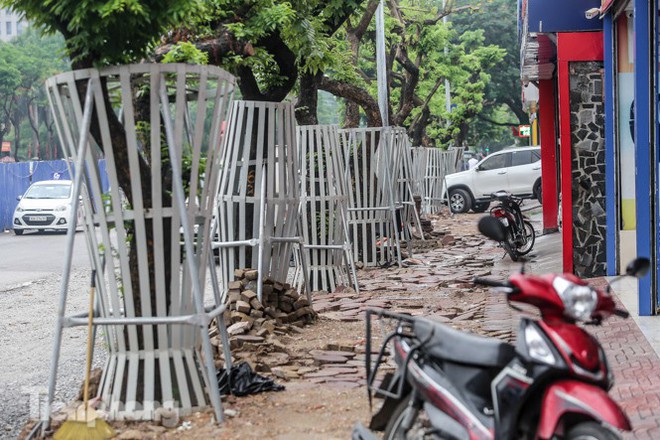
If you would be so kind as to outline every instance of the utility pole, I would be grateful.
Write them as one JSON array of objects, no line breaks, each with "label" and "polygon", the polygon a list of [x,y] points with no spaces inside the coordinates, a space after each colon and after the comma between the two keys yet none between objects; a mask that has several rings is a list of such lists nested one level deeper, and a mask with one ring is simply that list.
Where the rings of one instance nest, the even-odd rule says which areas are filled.
[{"label": "utility pole", "polygon": [[[451,111],[451,102],[450,85],[449,80],[445,77],[445,90],[446,106],[446,110],[449,114]],[[442,20],[446,28],[448,18],[446,14]],[[443,0],[443,10],[445,14],[446,12],[446,0]],[[449,54],[448,53],[448,49],[446,44],[444,50],[445,55]]]},{"label": "utility pole", "polygon": [[378,103],[383,127],[389,126],[388,96],[386,62],[385,31],[384,8],[384,1],[380,0],[379,5],[376,11],[376,49],[377,69]]}]

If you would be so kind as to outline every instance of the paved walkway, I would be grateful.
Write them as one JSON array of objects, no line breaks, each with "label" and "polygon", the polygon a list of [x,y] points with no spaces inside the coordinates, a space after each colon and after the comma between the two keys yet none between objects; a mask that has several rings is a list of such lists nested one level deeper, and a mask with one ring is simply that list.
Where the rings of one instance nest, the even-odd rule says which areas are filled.
[{"label": "paved walkway", "polygon": [[[637,311],[630,299],[631,295],[629,291],[634,284],[628,283],[615,283],[615,298],[620,308],[627,308],[631,315],[629,319],[611,317],[600,327],[589,327],[588,331],[598,338],[605,350],[615,378],[615,384],[610,393],[628,415],[633,427],[633,433],[624,433],[624,439],[660,439],[660,359],[649,341],[660,340],[660,317],[646,318],[641,319],[643,331],[638,323]],[[538,274],[561,271],[561,236],[557,233],[539,237],[526,268],[528,272]],[[488,298],[485,314],[485,321],[492,330],[517,328],[518,319],[501,296],[494,295]],[[499,268],[510,273],[519,270],[520,266],[506,258],[498,263]],[[606,288],[608,280],[604,278],[596,278],[589,281],[598,288]]]}]

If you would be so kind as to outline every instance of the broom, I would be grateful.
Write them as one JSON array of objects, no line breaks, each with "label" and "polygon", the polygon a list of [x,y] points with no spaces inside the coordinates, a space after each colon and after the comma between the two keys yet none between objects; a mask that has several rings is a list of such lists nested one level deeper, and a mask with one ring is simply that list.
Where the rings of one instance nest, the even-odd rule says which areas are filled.
[{"label": "broom", "polygon": [[87,350],[86,355],[86,367],[84,387],[83,404],[71,415],[67,419],[54,435],[54,440],[75,440],[79,439],[92,440],[104,440],[115,436],[115,431],[103,419],[99,418],[96,412],[93,408],[89,408],[89,399],[88,395],[91,370],[92,354],[92,328],[94,301],[94,296],[96,279],[96,271],[93,269],[90,290],[88,325]]}]

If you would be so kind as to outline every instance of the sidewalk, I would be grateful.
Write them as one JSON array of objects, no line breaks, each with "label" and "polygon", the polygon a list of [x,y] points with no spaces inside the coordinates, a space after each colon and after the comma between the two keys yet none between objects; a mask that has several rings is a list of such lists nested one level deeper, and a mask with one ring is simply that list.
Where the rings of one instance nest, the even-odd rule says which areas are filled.
[{"label": "sidewalk", "polygon": [[[618,307],[624,307],[632,314],[630,319],[611,317],[600,327],[589,327],[588,331],[600,341],[606,352],[616,383],[610,393],[628,415],[633,427],[633,432],[624,434],[623,439],[660,439],[660,360],[657,351],[660,346],[660,317],[637,317],[636,281],[632,279],[625,279],[614,283],[613,288]],[[538,237],[526,268],[529,273],[541,274],[552,272],[561,272],[561,237],[559,232]],[[517,328],[518,320],[513,312],[500,297],[492,295],[486,307],[485,320],[492,326],[509,327]],[[506,258],[497,263],[501,268],[510,272],[520,269],[520,265]],[[602,289],[607,286],[608,280],[602,277],[589,280],[593,285]],[[657,347],[655,351],[651,342]]]}]

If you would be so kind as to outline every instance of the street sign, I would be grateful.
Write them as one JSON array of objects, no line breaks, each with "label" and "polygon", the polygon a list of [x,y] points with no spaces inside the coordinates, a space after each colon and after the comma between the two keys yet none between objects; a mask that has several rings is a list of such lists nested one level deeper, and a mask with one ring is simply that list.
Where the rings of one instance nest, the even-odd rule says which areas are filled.
[{"label": "street sign", "polygon": [[531,133],[531,126],[529,125],[519,125],[518,130],[519,134],[517,135],[520,137],[530,137]]}]

